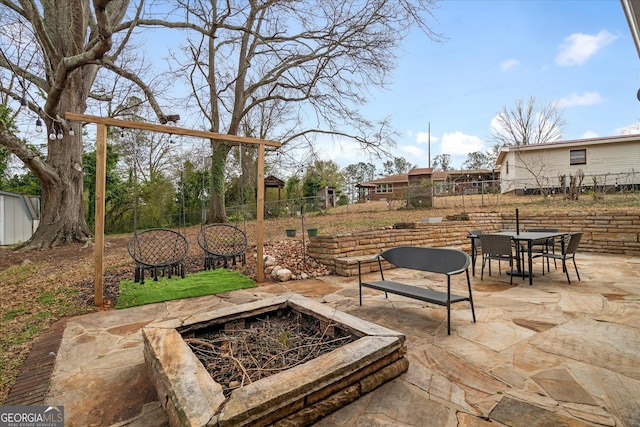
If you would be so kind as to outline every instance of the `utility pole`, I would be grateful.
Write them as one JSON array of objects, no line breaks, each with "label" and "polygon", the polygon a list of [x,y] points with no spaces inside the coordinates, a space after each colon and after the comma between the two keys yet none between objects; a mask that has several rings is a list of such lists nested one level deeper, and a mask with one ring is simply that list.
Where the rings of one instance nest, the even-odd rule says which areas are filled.
[{"label": "utility pole", "polygon": [[430,135],[430,122],[428,122],[428,167],[431,168],[431,152]]}]

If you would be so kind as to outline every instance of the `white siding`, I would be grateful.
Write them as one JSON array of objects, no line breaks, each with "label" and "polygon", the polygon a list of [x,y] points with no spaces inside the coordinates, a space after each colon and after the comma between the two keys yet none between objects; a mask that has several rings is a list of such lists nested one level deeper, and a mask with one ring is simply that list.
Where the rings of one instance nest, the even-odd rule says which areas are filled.
[{"label": "white siding", "polygon": [[[585,175],[583,185],[593,185],[592,176],[597,176],[599,185],[605,184],[613,185],[617,182],[623,185],[640,184],[640,141],[625,141],[619,142],[584,144],[566,144],[558,146],[551,145],[538,148],[530,146],[521,150],[511,147],[502,160],[501,169],[502,193],[525,188],[536,188],[540,185],[547,187],[559,187],[559,175],[575,176],[581,169]],[[570,151],[586,149],[586,164],[570,165]],[[506,162],[509,162],[509,173],[506,173]]]},{"label": "white siding", "polygon": [[31,237],[32,233],[33,224],[26,210],[23,200],[17,195],[9,194],[0,195],[0,245],[8,245],[15,244],[27,241]]},{"label": "white siding", "polygon": [[5,234],[4,229],[5,231],[4,207],[4,196],[0,194],[0,245],[5,245]]}]

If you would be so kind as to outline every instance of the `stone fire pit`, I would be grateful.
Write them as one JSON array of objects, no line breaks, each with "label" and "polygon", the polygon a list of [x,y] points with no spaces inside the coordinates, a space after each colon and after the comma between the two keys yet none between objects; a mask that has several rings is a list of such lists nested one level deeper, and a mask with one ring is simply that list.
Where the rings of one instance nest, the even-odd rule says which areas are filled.
[{"label": "stone fire pit", "polygon": [[[143,328],[145,362],[161,402],[167,413],[172,426],[221,426],[309,425],[399,375],[408,368],[404,335],[360,319],[296,294],[290,294],[255,302],[155,323]],[[227,400],[224,396],[221,385],[215,382],[183,339],[196,331],[223,329],[228,324],[237,327],[244,322],[280,310],[286,308],[314,317],[324,325],[331,324],[357,338],[352,342],[307,362],[233,390]]]}]

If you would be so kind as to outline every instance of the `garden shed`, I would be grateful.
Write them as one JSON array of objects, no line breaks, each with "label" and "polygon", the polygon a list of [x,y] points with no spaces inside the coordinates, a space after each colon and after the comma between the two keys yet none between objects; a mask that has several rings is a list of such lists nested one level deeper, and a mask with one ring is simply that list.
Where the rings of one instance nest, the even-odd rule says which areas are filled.
[{"label": "garden shed", "polygon": [[21,243],[26,241],[30,238],[37,228],[39,224],[40,213],[39,198],[4,191],[0,191],[0,245],[9,245]]}]

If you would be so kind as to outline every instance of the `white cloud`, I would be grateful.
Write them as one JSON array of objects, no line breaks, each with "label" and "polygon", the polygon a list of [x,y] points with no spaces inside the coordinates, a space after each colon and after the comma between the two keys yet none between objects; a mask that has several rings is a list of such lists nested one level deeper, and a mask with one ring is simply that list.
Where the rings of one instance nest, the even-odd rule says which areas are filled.
[{"label": "white cloud", "polygon": [[420,167],[425,167],[428,162],[427,156],[428,158],[427,150],[417,146],[413,145],[404,145],[399,147],[399,150],[404,158],[411,163],[419,166]]},{"label": "white cloud", "polygon": [[500,64],[501,69],[505,72],[510,71],[520,64],[519,60],[513,59],[509,59],[504,61]]},{"label": "white cloud", "polygon": [[558,66],[566,66],[581,65],[603,48],[615,40],[618,37],[604,30],[595,35],[591,35],[579,33],[575,33],[565,38],[563,42],[559,47],[559,51],[555,61]]},{"label": "white cloud", "polygon": [[484,148],[485,143],[479,137],[465,134],[458,131],[451,133],[447,133],[442,136],[441,149],[441,153],[445,154],[449,154],[453,156],[460,155],[466,156],[469,153],[479,151],[484,151],[485,147]]},{"label": "white cloud", "polygon": [[439,140],[439,138],[432,135],[429,138],[429,133],[427,132],[418,132],[416,135],[416,143],[419,144],[427,144],[430,140],[432,144],[434,142],[435,142]]},{"label": "white cloud", "polygon": [[564,108],[576,106],[586,106],[598,104],[603,102],[603,100],[599,93],[595,92],[588,92],[581,95],[574,93],[567,97],[562,98],[558,100],[556,104],[558,108]]},{"label": "white cloud", "polygon": [[589,130],[582,134],[581,139],[583,139],[596,138],[600,136],[595,132]]},{"label": "white cloud", "polygon": [[[362,148],[357,143],[350,140],[338,140],[334,141],[329,138],[322,138],[315,142],[314,147],[320,159],[324,161],[330,160],[335,162],[341,167],[360,162],[371,162],[372,160],[368,153],[363,152]],[[292,153],[293,157],[307,159],[306,149],[296,153]]]}]

